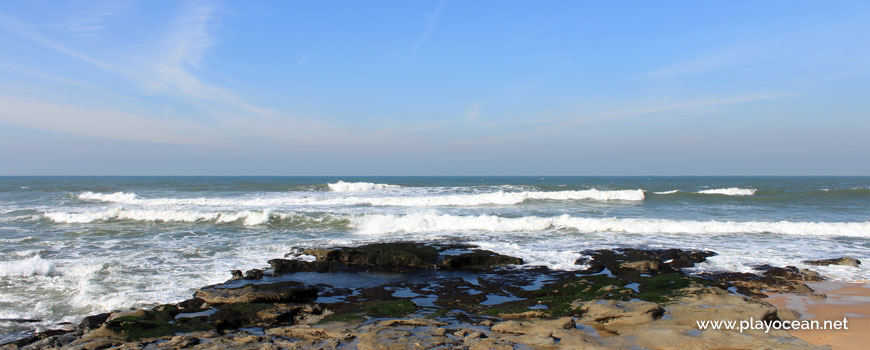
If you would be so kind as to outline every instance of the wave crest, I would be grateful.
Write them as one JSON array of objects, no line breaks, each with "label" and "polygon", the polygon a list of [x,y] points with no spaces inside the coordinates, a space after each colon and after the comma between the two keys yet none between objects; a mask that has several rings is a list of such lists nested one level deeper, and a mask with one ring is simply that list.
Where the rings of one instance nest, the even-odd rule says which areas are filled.
[{"label": "wave crest", "polygon": [[680,192],[679,190],[672,190],[668,191],[654,192],[655,194],[664,195],[668,194],[672,194]]},{"label": "wave crest", "polygon": [[758,191],[755,189],[743,189],[741,188],[734,187],[730,188],[724,188],[704,190],[699,191],[696,193],[705,194],[714,194],[734,196],[749,196],[753,195]]},{"label": "wave crest", "polygon": [[870,222],[790,222],[786,221],[770,222],[698,221],[687,221],[664,219],[579,218],[566,215],[551,217],[541,217],[533,216],[512,218],[489,215],[471,216],[459,216],[447,214],[411,214],[403,215],[372,214],[354,217],[350,221],[350,226],[356,229],[357,234],[423,233],[440,232],[534,232],[560,230],[569,230],[582,233],[604,233],[608,232],[644,234],[721,234],[744,233],[766,233],[796,235],[832,235],[862,237],[870,237]]},{"label": "wave crest", "polygon": [[382,184],[366,182],[345,182],[340,180],[335,183],[328,183],[327,185],[330,190],[334,192],[358,192],[363,191],[386,190],[398,189],[402,187],[398,185]]},{"label": "wave crest", "polygon": [[135,193],[129,192],[101,193],[96,193],[88,191],[82,193],[77,196],[79,199],[86,200],[92,200],[108,202],[129,202],[134,201],[139,198]]},{"label": "wave crest", "polygon": [[245,225],[251,226],[266,223],[269,219],[271,214],[268,210],[258,211],[243,211],[227,213],[174,210],[125,209],[120,207],[106,210],[83,212],[47,212],[43,214],[46,218],[57,223],[67,223],[72,224],[116,220],[167,222],[188,222],[211,221],[219,223],[228,223],[242,220]]},{"label": "wave crest", "polygon": [[19,277],[40,276],[49,276],[56,275],[55,268],[51,262],[35,255],[23,260],[11,261],[0,261],[0,276],[4,277],[21,276]]},{"label": "wave crest", "polygon": [[468,206],[493,205],[510,205],[519,204],[527,200],[559,200],[640,201],[645,198],[644,190],[606,190],[591,189],[571,191],[540,191],[506,192],[502,191],[486,193],[415,196],[354,197],[304,196],[294,195],[288,196],[266,197],[228,198],[215,197],[211,198],[158,198],[148,199],[139,197],[133,193],[93,194],[83,193],[79,197],[113,203],[152,206],[209,206],[232,207],[315,206],[354,205],[389,206]]}]

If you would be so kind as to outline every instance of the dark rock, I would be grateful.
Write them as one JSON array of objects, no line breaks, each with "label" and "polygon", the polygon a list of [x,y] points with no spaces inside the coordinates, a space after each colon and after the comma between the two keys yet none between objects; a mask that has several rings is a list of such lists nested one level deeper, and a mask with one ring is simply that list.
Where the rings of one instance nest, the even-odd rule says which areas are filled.
[{"label": "dark rock", "polygon": [[389,270],[400,270],[423,269],[431,268],[438,256],[438,250],[434,247],[416,243],[397,242],[399,243],[376,243],[353,248],[342,248],[330,250],[319,249],[305,250],[305,254],[314,255],[318,261],[337,262],[347,266],[374,266]]},{"label": "dark rock", "polygon": [[107,320],[112,313],[100,313],[102,314],[93,315],[85,317],[79,324],[79,328],[84,329],[92,329],[97,328],[103,325]]},{"label": "dark rock", "polygon": [[191,313],[203,311],[203,306],[206,302],[202,299],[198,298],[192,298],[194,299],[189,299],[181,302],[177,304],[180,310],[181,311],[187,313]]},{"label": "dark rock", "polygon": [[50,342],[54,338],[73,332],[70,330],[54,329],[56,330],[48,330],[34,334],[32,331],[24,331],[6,335],[5,338],[6,342],[0,344],[0,348],[5,349],[15,349],[27,346],[38,348],[43,348],[37,345],[47,341]]},{"label": "dark rock", "polygon": [[298,282],[288,281],[269,284],[254,284],[248,285],[238,288],[228,288],[208,287],[195,292],[194,297],[201,299],[209,304],[250,303],[302,303],[314,300],[317,296],[317,289]]},{"label": "dark rock", "polygon": [[827,259],[815,260],[806,260],[802,262],[806,264],[818,266],[839,265],[857,267],[861,264],[861,261],[857,259],[849,257],[842,257],[840,258]]},{"label": "dark rock", "polygon": [[295,324],[298,320],[303,319],[309,314],[322,313],[322,309],[316,305],[285,304],[243,303],[219,305],[217,312],[208,317],[208,322],[215,326],[218,331],[248,327],[269,327],[281,324]]},{"label": "dark rock", "polygon": [[781,267],[766,265],[755,266],[754,269],[763,273],[759,274],[730,272],[712,273],[701,274],[703,277],[727,283],[735,287],[738,293],[757,298],[767,298],[763,291],[770,291],[803,294],[813,296],[822,296],[815,293],[815,291],[802,282],[809,281],[820,281],[824,279],[813,271],[807,270],[800,270],[793,266]]},{"label": "dark rock", "polygon": [[338,264],[330,264],[329,262],[321,261],[308,262],[300,260],[290,259],[273,259],[268,261],[272,268],[275,275],[278,275],[297,272],[320,272],[337,271],[342,267]]},{"label": "dark rock", "polygon": [[660,265],[658,262],[649,260],[641,260],[643,261],[628,262],[620,264],[619,267],[623,269],[627,269],[636,270],[642,273],[649,273],[655,271],[659,271]]},{"label": "dark rock", "polygon": [[241,270],[231,270],[232,279],[234,280],[237,279],[242,279],[244,276]]},{"label": "dark rock", "polygon": [[499,254],[490,251],[482,250],[466,253],[453,256],[446,256],[439,262],[438,267],[445,270],[470,269],[474,269],[489,268],[507,265],[519,265],[524,263],[523,259]]},{"label": "dark rock", "polygon": [[257,269],[253,269],[252,270],[248,270],[245,274],[244,279],[253,280],[257,280],[261,279],[265,275],[264,274],[263,270]]},{"label": "dark rock", "polygon": [[[303,254],[315,257],[315,261],[305,261],[298,259],[274,259],[269,261],[276,275],[297,272],[362,272],[366,271],[407,272],[418,270],[443,269],[447,270],[464,269],[478,269],[523,263],[523,259],[497,254],[490,251],[474,249],[466,245],[443,245],[406,242],[368,244],[357,247],[342,247],[331,249],[301,249],[285,256],[286,257]],[[465,253],[440,257],[441,252],[451,248],[468,249],[473,251]]]},{"label": "dark rock", "polygon": [[93,332],[106,331],[111,333],[111,338],[118,338],[130,341],[141,339],[159,337],[181,333],[213,329],[214,327],[206,323],[201,317],[195,318],[182,318],[176,319],[175,316],[180,313],[179,309],[173,305],[162,305],[150,310],[139,310],[112,315],[99,330]]},{"label": "dark rock", "polygon": [[12,318],[0,318],[0,322],[22,323],[37,323],[42,321],[43,320],[33,319]]},{"label": "dark rock", "polygon": [[[786,266],[785,268],[775,267],[768,265],[764,265],[753,268],[763,272],[763,276],[784,279],[788,281],[820,281],[824,279],[816,273],[810,270],[800,270],[793,266]],[[808,273],[804,271],[810,271]]]},{"label": "dark rock", "polygon": [[674,249],[661,249],[647,250],[627,248],[625,249],[586,251],[583,257],[577,259],[574,263],[580,265],[587,264],[591,266],[586,273],[597,273],[602,271],[606,268],[615,273],[619,274],[621,270],[637,271],[643,273],[665,273],[678,272],[683,268],[691,267],[698,263],[705,262],[707,257],[717,255],[713,252],[707,251],[697,251]]}]

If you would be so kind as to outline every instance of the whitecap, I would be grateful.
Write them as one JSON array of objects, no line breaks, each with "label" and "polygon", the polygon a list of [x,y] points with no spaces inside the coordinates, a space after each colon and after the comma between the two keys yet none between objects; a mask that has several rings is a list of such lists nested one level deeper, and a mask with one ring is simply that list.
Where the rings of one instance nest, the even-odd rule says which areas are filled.
[{"label": "whitecap", "polygon": [[527,216],[510,218],[491,215],[468,216],[428,213],[414,213],[402,215],[382,214],[372,214],[356,216],[350,219],[350,226],[355,229],[357,234],[374,235],[397,233],[478,232],[533,232],[567,230],[582,233],[680,234],[717,234],[766,233],[796,235],[830,235],[839,236],[870,237],[870,222],[829,222],[749,221],[745,222],[731,221],[708,221],[620,218],[587,218],[565,215],[550,217]]},{"label": "whitecap", "polygon": [[402,187],[398,185],[382,184],[366,182],[345,182],[340,180],[335,183],[331,183],[327,184],[329,189],[334,192],[356,192],[363,191],[386,190],[398,189]]},{"label": "whitecap", "polygon": [[146,221],[159,222],[188,222],[211,221],[226,223],[242,220],[245,225],[251,226],[266,223],[271,216],[271,212],[267,210],[259,211],[217,212],[206,212],[190,210],[146,209],[126,209],[118,207],[109,209],[103,209],[81,212],[45,212],[43,215],[50,220],[59,223],[87,223],[114,220]]},{"label": "whitecap", "polygon": [[86,200],[92,200],[108,202],[130,202],[135,201],[138,197],[135,193],[129,192],[101,193],[96,193],[88,191],[82,193],[77,196],[79,199]]},{"label": "whitecap", "polygon": [[516,192],[500,191],[483,193],[413,196],[342,197],[287,194],[265,197],[244,197],[228,198],[224,197],[176,198],[142,198],[132,193],[94,194],[90,192],[83,193],[79,197],[113,203],[149,206],[204,206],[227,207],[264,207],[287,206],[338,206],[360,205],[383,206],[469,206],[492,205],[513,205],[522,203],[528,200],[587,200],[610,201],[642,201],[645,197],[643,189],[622,190],[607,190],[589,189],[587,190],[550,191],[526,191]]},{"label": "whitecap", "polygon": [[672,194],[680,192],[679,190],[672,190],[668,191],[654,192],[655,194],[664,195],[668,194]]},{"label": "whitecap", "polygon": [[733,187],[731,188],[724,188],[704,190],[699,191],[696,193],[705,194],[714,194],[734,196],[749,196],[753,195],[758,191],[755,189],[746,189]]},{"label": "whitecap", "polygon": [[54,265],[49,261],[37,256],[33,256],[22,260],[0,261],[0,276],[4,277],[21,276],[25,277],[32,276],[48,276],[55,275],[56,271]]}]

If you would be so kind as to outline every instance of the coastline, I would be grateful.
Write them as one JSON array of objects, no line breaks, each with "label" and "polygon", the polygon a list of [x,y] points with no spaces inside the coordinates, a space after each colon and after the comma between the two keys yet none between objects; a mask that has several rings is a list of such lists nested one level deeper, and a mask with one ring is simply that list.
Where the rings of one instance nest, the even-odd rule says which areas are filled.
[{"label": "coastline", "polygon": [[827,281],[806,283],[811,288],[827,296],[823,299],[794,294],[771,294],[768,302],[780,308],[786,308],[798,311],[801,315],[801,320],[811,319],[818,320],[841,320],[847,317],[849,329],[839,330],[789,330],[788,333],[813,344],[830,346],[834,349],[864,349],[870,342],[870,281],[856,282],[846,282]]},{"label": "coastline", "polygon": [[[596,349],[638,347],[658,349],[715,347],[727,343],[731,349],[777,348],[824,349],[810,334],[753,330],[699,329],[698,321],[725,320],[786,320],[794,317],[787,300],[767,297],[772,291],[809,299],[822,299],[821,292],[830,291],[830,301],[842,300],[853,289],[824,289],[831,285],[812,271],[786,267],[760,266],[756,274],[726,273],[691,276],[681,270],[706,260],[714,252],[671,249],[624,249],[587,251],[578,255],[579,270],[566,271],[537,267],[517,267],[523,260],[459,243],[391,242],[352,247],[297,249],[282,258],[270,260],[271,270],[234,271],[228,282],[201,288],[191,300],[144,309],[124,310],[86,317],[78,326],[66,325],[55,330],[22,337],[0,349],[190,348],[195,349],[245,348],[357,349],[438,348],[448,349],[585,348]],[[803,312],[826,317],[831,309],[822,304],[808,304]]]}]

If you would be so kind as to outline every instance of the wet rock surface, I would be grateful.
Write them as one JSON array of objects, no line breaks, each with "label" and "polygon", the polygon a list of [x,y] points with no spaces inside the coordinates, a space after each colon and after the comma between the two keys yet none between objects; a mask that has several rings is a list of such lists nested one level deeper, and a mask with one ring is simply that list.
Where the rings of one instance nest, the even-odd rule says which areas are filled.
[{"label": "wet rock surface", "polygon": [[730,349],[780,348],[811,349],[818,348],[781,332],[761,333],[697,329],[694,321],[713,319],[772,319],[797,317],[760,300],[763,292],[778,291],[813,293],[803,282],[821,279],[816,273],[791,267],[759,266],[756,274],[717,273],[694,276],[682,272],[716,253],[706,251],[621,249],[578,252],[578,271],[558,271],[542,267],[522,266],[523,260],[460,244],[397,242],[350,247],[298,249],[281,259],[269,260],[270,270],[235,271],[226,283],[201,288],[191,300],[144,309],[120,311],[87,317],[80,325],[22,337],[14,342],[0,345],[0,349],[355,349],[506,349],[705,348],[727,344]]},{"label": "wet rock surface", "polygon": [[857,267],[861,264],[861,261],[857,259],[849,257],[843,257],[839,258],[830,259],[812,260],[807,260],[802,262],[809,265],[821,266],[838,265]]},{"label": "wet rock surface", "polygon": [[811,270],[801,269],[793,266],[777,267],[766,265],[754,267],[758,274],[750,273],[725,272],[717,273],[705,273],[700,276],[731,285],[737,293],[757,298],[767,298],[766,292],[792,293],[820,297],[825,297],[817,293],[803,282],[824,280],[819,274]]},{"label": "wet rock surface", "polygon": [[209,304],[255,303],[301,302],[312,301],[317,297],[317,289],[313,287],[307,286],[302,283],[290,281],[281,282],[266,284],[251,284],[236,288],[207,287],[195,292],[194,297],[200,299]]}]

